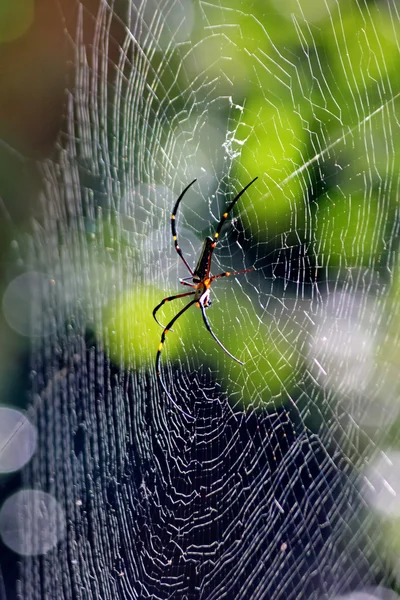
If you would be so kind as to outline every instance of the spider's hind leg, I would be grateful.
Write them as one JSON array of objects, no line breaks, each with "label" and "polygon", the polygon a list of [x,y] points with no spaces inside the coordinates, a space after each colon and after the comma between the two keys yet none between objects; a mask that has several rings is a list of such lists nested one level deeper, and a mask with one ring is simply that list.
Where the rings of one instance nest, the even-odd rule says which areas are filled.
[{"label": "spider's hind leg", "polygon": [[[172,301],[176,299],[185,297],[191,295],[192,295],[196,292],[188,292],[186,293],[180,294],[164,298],[153,310],[153,316],[155,320],[160,326],[164,328],[164,326],[160,323],[156,317],[156,314],[161,307],[166,303],[170,301]],[[174,331],[171,328],[170,331]]]},{"label": "spider's hind leg", "polygon": [[[163,390],[166,394],[169,399],[176,408],[189,419],[195,420],[193,416],[187,413],[177,404],[169,393],[162,377],[160,365],[161,353],[165,342],[166,334],[170,331],[172,331],[171,327],[180,316],[185,312],[193,305],[198,301],[196,300],[192,300],[175,315],[164,329],[161,338],[156,357],[155,365],[157,378],[160,385]],[[190,292],[185,295],[190,295],[196,292]]]},{"label": "spider's hind leg", "polygon": [[207,329],[211,335],[217,343],[227,355],[231,357],[233,360],[242,365],[244,364],[244,363],[232,355],[224,346],[216,336],[213,332],[210,324],[206,315],[206,306],[202,303],[202,299],[200,298],[198,305],[201,309],[204,323]]}]

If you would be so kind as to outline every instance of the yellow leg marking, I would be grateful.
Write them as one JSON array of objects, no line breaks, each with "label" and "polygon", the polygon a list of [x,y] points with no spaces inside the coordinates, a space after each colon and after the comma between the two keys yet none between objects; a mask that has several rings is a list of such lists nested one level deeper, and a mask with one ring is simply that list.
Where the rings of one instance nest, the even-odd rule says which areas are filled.
[{"label": "yellow leg marking", "polygon": [[219,237],[219,233],[216,233],[214,237],[217,238]]},{"label": "yellow leg marking", "polygon": [[227,271],[226,276],[230,276],[231,274],[232,273],[228,272]]},{"label": "yellow leg marking", "polygon": [[160,342],[158,349],[159,353],[160,352],[162,351],[163,343]]},{"label": "yellow leg marking", "polygon": [[173,236],[173,240],[176,241],[177,240],[177,236]]},{"label": "yellow leg marking", "polygon": [[196,305],[199,309],[200,307],[200,303],[198,302],[196,302]]},{"label": "yellow leg marking", "polygon": [[225,219],[228,215],[228,213],[224,213],[223,216]]},{"label": "yellow leg marking", "polygon": [[175,220],[175,215],[171,215],[171,220]]}]

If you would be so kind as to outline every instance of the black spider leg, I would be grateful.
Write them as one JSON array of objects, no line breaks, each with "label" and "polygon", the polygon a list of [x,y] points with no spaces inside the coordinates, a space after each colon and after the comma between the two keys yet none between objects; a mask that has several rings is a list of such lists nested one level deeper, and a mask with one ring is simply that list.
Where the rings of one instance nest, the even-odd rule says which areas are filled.
[{"label": "black spider leg", "polygon": [[177,238],[176,225],[176,214],[180,203],[187,190],[198,180],[194,179],[182,192],[178,198],[173,209],[171,217],[171,230],[175,248],[179,256],[180,256],[186,267],[192,276],[194,275],[193,271],[184,257],[182,252],[178,244]]},{"label": "black spider leg", "polygon": [[204,323],[207,329],[211,335],[217,343],[222,349],[225,353],[238,363],[242,365],[244,364],[243,362],[239,360],[235,357],[226,349],[213,332],[211,328],[210,324],[207,318],[205,310],[206,310],[204,305],[202,301],[204,297],[207,292],[199,299],[198,303],[201,309]]},{"label": "black spider leg", "polygon": [[218,240],[221,230],[226,219],[236,203],[239,199],[244,193],[259,177],[256,177],[242,189],[228,206],[226,210],[223,214],[215,232],[212,247],[211,245],[210,259],[211,263],[211,256],[214,249]]},{"label": "black spider leg", "polygon": [[184,293],[164,298],[158,305],[154,308],[152,313],[155,320],[160,326],[164,328],[164,326],[160,323],[156,317],[156,314],[161,307],[166,303],[173,300],[195,294],[195,291],[192,292]]},{"label": "black spider leg", "polygon": [[158,380],[163,390],[173,405],[183,414],[191,420],[196,420],[193,416],[187,413],[177,404],[169,393],[167,389],[163,379],[161,375],[160,366],[160,361],[161,353],[165,340],[166,334],[170,331],[172,326],[179,317],[194,304],[197,303],[197,300],[193,300],[177,313],[164,329],[162,334],[161,339],[156,357],[156,372]]}]

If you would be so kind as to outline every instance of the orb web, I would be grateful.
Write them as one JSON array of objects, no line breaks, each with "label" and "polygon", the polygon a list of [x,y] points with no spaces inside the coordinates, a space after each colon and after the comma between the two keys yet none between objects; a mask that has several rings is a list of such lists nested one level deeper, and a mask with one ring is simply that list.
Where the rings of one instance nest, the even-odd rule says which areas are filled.
[{"label": "orb web", "polygon": [[[31,318],[31,412],[38,436],[37,452],[24,472],[25,483],[55,495],[68,524],[64,540],[45,557],[26,557],[21,564],[21,597],[87,598],[320,599],[391,584],[396,562],[395,541],[388,533],[391,515],[385,514],[384,536],[379,505],[391,506],[380,495],[395,489],[389,449],[397,444],[398,380],[395,357],[399,349],[397,274],[398,206],[398,54],[399,16],[394,2],[227,2],[145,1],[126,3],[75,3],[73,17],[61,8],[73,54],[73,78],[66,87],[64,129],[58,141],[56,158],[41,161],[43,214],[23,252],[26,269],[45,278],[32,297]],[[161,374],[172,401],[158,385],[154,362],[162,331],[150,314],[162,298],[185,292],[178,279],[190,275],[174,249],[169,220],[175,200],[192,179],[198,179],[183,198],[176,219],[178,243],[193,269],[206,236],[212,236],[229,202],[253,178],[259,179],[243,194],[225,223],[212,259],[211,273],[249,269],[254,271],[213,281],[208,316],[215,334],[243,366],[231,361],[207,332],[195,305],[176,322],[162,350]],[[169,302],[158,315],[164,326],[184,305],[186,299]]]}]

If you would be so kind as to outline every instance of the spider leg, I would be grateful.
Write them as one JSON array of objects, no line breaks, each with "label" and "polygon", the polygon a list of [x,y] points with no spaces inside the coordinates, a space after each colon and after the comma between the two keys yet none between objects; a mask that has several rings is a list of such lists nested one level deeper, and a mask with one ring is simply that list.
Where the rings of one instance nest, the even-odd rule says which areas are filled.
[{"label": "spider leg", "polygon": [[195,420],[194,417],[187,413],[177,404],[169,393],[167,389],[163,379],[161,375],[160,366],[160,361],[161,353],[165,340],[166,334],[170,331],[172,326],[179,317],[194,304],[198,301],[197,300],[193,300],[177,313],[164,329],[162,334],[161,339],[156,357],[155,368],[156,366],[156,373],[159,383],[169,399],[174,406],[183,414],[191,420]]},{"label": "spider leg", "polygon": [[178,245],[176,227],[176,222],[175,224],[177,210],[182,199],[187,190],[196,182],[195,178],[182,192],[178,198],[173,209],[171,217],[171,230],[175,248],[178,254],[184,263],[189,272],[193,277],[193,271],[184,257],[182,251]]},{"label": "spider leg", "polygon": [[176,295],[164,298],[153,310],[153,316],[155,320],[160,326],[164,328],[164,326],[160,323],[156,317],[156,314],[161,307],[166,303],[173,300],[191,295],[192,295],[196,292],[192,291],[194,292],[190,292]]},{"label": "spider leg", "polygon": [[216,245],[220,232],[224,223],[230,212],[233,208],[236,203],[242,195],[259,177],[256,177],[242,189],[228,206],[223,214],[215,232],[212,247],[213,250]]},{"label": "spider leg", "polygon": [[239,360],[235,357],[226,349],[213,332],[211,328],[210,324],[207,318],[205,310],[205,307],[202,302],[202,298],[204,297],[204,293],[203,296],[199,299],[198,304],[198,305],[201,309],[204,323],[207,329],[210,333],[219,346],[220,346],[225,353],[238,363],[242,365],[244,364],[243,362]]},{"label": "spider leg", "polygon": [[181,286],[182,285],[187,286],[192,288],[196,288],[197,286],[196,284],[190,283],[186,281],[185,281],[182,279],[180,279]]},{"label": "spider leg", "polygon": [[248,269],[242,270],[234,272],[227,272],[221,273],[215,276],[212,276],[210,282],[214,281],[216,279],[223,277],[233,276],[241,274],[248,272],[251,272],[255,270],[254,268],[250,268]]}]

